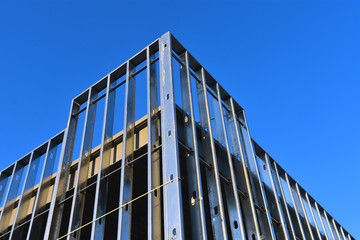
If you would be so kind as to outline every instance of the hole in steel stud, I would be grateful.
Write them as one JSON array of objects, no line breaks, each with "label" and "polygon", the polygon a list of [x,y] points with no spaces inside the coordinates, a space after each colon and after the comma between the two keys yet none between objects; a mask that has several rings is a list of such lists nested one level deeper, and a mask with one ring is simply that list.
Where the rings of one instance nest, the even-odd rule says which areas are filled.
[{"label": "hole in steel stud", "polygon": [[218,206],[214,207],[214,212],[216,216],[218,213],[218,207],[216,207]]},{"label": "hole in steel stud", "polygon": [[167,101],[169,98],[169,94],[166,95]]},{"label": "hole in steel stud", "polygon": [[172,233],[175,237],[176,235],[176,228],[173,228]]},{"label": "hole in steel stud", "polygon": [[196,191],[193,191],[191,199],[191,204],[193,207],[196,203]]},{"label": "hole in steel stud", "polygon": [[124,206],[125,211],[128,211],[128,204]]},{"label": "hole in steel stud", "polygon": [[168,131],[168,135],[170,138],[171,134],[171,130]]},{"label": "hole in steel stud", "polygon": [[252,240],[256,240],[255,235],[256,234],[252,234]]},{"label": "hole in steel stud", "polygon": [[185,123],[189,122],[188,121],[188,117],[186,115],[184,119]]},{"label": "hole in steel stud", "polygon": [[164,45],[164,48],[168,47],[167,46],[166,42]]},{"label": "hole in steel stud", "polygon": [[237,229],[238,227],[238,222],[236,221],[234,221],[234,228]]},{"label": "hole in steel stud", "polygon": [[170,175],[170,180],[173,180],[173,174]]},{"label": "hole in steel stud", "polygon": [[157,190],[154,191],[154,196],[157,197]]},{"label": "hole in steel stud", "polygon": [[263,165],[263,169],[266,170],[266,165]]}]

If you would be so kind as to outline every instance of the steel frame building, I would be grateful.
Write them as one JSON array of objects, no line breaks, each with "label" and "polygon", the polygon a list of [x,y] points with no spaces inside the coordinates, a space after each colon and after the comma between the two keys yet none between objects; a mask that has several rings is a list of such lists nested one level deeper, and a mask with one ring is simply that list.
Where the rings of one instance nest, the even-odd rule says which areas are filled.
[{"label": "steel frame building", "polygon": [[0,239],[212,239],[327,239],[354,240],[351,235],[251,138],[243,109],[173,36],[168,32],[72,100],[67,128],[1,172],[0,179]]}]

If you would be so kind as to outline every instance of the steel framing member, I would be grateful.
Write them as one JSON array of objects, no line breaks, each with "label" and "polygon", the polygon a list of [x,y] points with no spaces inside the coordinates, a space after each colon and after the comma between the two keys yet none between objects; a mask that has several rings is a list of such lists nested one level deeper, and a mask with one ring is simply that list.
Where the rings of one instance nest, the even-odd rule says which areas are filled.
[{"label": "steel framing member", "polygon": [[[146,202],[147,209],[144,228],[148,239],[353,239],[334,219],[251,138],[244,111],[240,106],[220,85],[170,33],[167,33],[78,96],[72,101],[67,128],[62,132],[3,171],[0,176],[0,195],[2,205],[0,219],[0,239],[18,239],[18,235],[28,239],[39,239],[43,233],[44,239],[103,239],[109,231],[107,218],[101,218],[109,209],[110,180],[106,177],[110,174],[113,156],[116,92],[119,87],[125,88],[121,163],[116,170],[118,174],[118,205],[126,204],[136,197],[134,191],[140,186],[135,177],[142,167],[136,167],[136,138],[135,134],[136,90],[140,85],[137,76],[146,69],[146,87],[147,140],[145,171],[146,175],[144,189],[150,191],[163,183],[177,179],[160,190],[148,194]],[[113,233],[115,239],[134,239],[134,220],[138,208],[134,202],[116,211],[117,227]],[[105,98],[98,161],[92,161],[94,130],[98,104]],[[78,161],[75,172],[71,174],[74,162],[75,135],[82,132]],[[56,148],[62,142],[62,147],[56,176],[51,175],[56,156]],[[89,235],[80,229],[85,223],[84,210],[90,203],[90,223],[87,228]],[[97,172],[92,183],[89,177],[90,163],[96,164]],[[45,201],[51,193],[51,200],[46,209],[38,209]],[[78,127],[80,113],[85,113],[83,128]],[[33,231],[40,224],[44,228],[40,231]],[[73,190],[68,189],[69,182],[74,182]],[[34,186],[40,171],[38,188]],[[176,88],[177,78],[180,82],[180,89]],[[176,102],[179,94],[181,101]],[[44,159],[40,165],[42,154]],[[25,214],[31,208],[30,214]]]}]

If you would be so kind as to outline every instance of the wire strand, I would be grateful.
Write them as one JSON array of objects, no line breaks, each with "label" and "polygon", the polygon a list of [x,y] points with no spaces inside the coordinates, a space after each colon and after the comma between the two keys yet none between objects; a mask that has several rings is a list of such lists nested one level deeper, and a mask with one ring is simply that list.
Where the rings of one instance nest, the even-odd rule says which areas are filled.
[{"label": "wire strand", "polygon": [[180,179],[181,178],[177,177],[173,179],[143,194],[137,197],[110,211],[102,215],[87,223],[73,230],[62,236],[56,239],[58,240],[62,239],[71,234],[87,226],[88,226],[94,222],[118,210],[143,197],[155,191],[156,190],[161,188],[169,184],[178,179]]}]

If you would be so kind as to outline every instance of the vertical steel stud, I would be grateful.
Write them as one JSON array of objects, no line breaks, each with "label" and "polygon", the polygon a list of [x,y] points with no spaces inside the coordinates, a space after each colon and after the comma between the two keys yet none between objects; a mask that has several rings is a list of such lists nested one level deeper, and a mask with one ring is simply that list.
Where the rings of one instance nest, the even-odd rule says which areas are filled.
[{"label": "vertical steel stud", "polygon": [[305,193],[305,197],[309,207],[309,210],[311,214],[311,216],[308,216],[312,218],[314,223],[318,239],[322,240],[320,239],[322,239],[320,232],[319,227],[316,221],[315,216],[312,210],[312,206],[310,202],[309,197],[306,191]]},{"label": "vertical steel stud", "polygon": [[289,191],[294,208],[297,221],[299,229],[300,229],[302,239],[306,239],[305,234],[303,227],[299,210],[298,210],[300,206],[297,205],[299,204],[297,199],[296,197],[296,201],[293,193],[293,189],[290,183],[289,177],[288,176],[286,172],[285,173],[285,178]]},{"label": "vertical steel stud", "polygon": [[104,239],[104,233],[105,229],[106,217],[96,221],[94,220],[106,213],[107,208],[106,203],[107,203],[108,187],[108,178],[104,179],[102,178],[106,173],[111,163],[111,153],[113,130],[114,115],[115,103],[115,97],[116,91],[111,89],[116,83],[116,81],[111,81],[111,77],[109,74],[106,79],[107,82],[106,87],[106,94],[104,116],[101,141],[100,154],[98,165],[98,169],[96,185],[94,205],[91,233],[91,240],[97,240]]},{"label": "vertical steel stud", "polygon": [[302,210],[303,215],[306,227],[308,231],[309,235],[311,239],[315,239],[310,225],[305,207],[302,199],[303,199],[298,185],[295,181],[295,185],[296,193],[293,194],[297,194],[297,196],[299,200],[300,206]]},{"label": "vertical steel stud", "polygon": [[[40,180],[37,191],[34,204],[30,222],[29,224],[29,228],[26,239],[29,240],[41,239],[44,236],[40,236],[40,232],[37,228],[41,226],[47,222],[36,219],[37,215],[40,213],[40,209],[45,205],[47,201],[48,195],[51,195],[51,190],[50,192],[52,174],[54,169],[58,145],[63,141],[64,131],[49,141],[48,147],[46,151],[46,154]],[[52,192],[55,190],[53,188]]]},{"label": "vertical steel stud", "polygon": [[247,164],[249,170],[250,180],[254,194],[254,198],[255,202],[259,208],[258,215],[258,219],[260,223],[260,229],[262,233],[262,237],[269,239],[275,239],[274,230],[271,223],[271,218],[268,207],[267,201],[261,180],[261,178],[256,161],[254,148],[252,142],[249,131],[244,110],[241,111],[243,121],[240,125],[240,130],[244,147]]},{"label": "vertical steel stud", "polygon": [[338,239],[341,240],[342,240],[342,239],[339,232],[337,227],[336,224],[335,219],[332,218],[331,220],[333,227],[334,230]]},{"label": "vertical steel stud", "polygon": [[280,203],[280,201],[278,195],[279,193],[275,185],[275,179],[273,179],[273,175],[272,168],[269,157],[267,153],[266,152],[264,158],[265,156],[266,172],[267,170],[269,181],[270,179],[270,184],[272,188],[272,195],[273,204],[275,204],[276,208],[276,210],[274,210],[274,214],[280,221],[280,228],[278,231],[278,239],[281,238],[288,240],[290,238],[289,237],[285,220],[283,209]]},{"label": "vertical steel stud", "polygon": [[208,185],[208,193],[211,216],[211,221],[213,233],[215,239],[228,239],[227,232],[225,221],[225,216],[222,197],[219,172],[216,153],[214,141],[213,132],[211,124],[209,104],[207,93],[207,88],[205,75],[204,68],[201,68],[199,73],[201,81],[201,83],[197,83],[197,90],[199,109],[200,121],[203,128],[203,141],[210,151],[204,151],[204,158],[209,162],[207,163],[214,168],[211,170],[206,169],[206,174]]},{"label": "vertical steel stud", "polygon": [[44,235],[44,239],[55,239],[58,237],[60,229],[60,223],[64,206],[57,204],[65,198],[68,179],[72,158],[73,147],[75,139],[76,127],[77,129],[78,116],[74,114],[80,109],[80,105],[73,100],[71,106],[68,123],[68,125],[65,131],[64,140],[62,147],[58,168],[55,180],[54,187],[50,204],[47,222]]},{"label": "vertical steel stud", "polygon": [[[217,129],[217,135],[220,136],[220,141],[225,147],[228,160],[227,168],[230,170],[231,186],[225,186],[226,196],[229,215],[230,224],[232,236],[233,239],[246,239],[245,234],[243,219],[241,212],[239,197],[237,188],[237,184],[235,176],[232,157],[230,152],[230,148],[228,139],[228,135],[225,123],[222,103],[222,99],[219,85],[217,82],[216,85],[217,101],[218,105],[216,107],[215,100],[213,106]],[[226,162],[225,158],[223,161]]]},{"label": "vertical steel stud", "polygon": [[324,230],[324,234],[327,240],[329,239],[329,236],[327,230],[325,226],[326,223],[324,224],[322,216],[319,210],[319,209],[318,205],[316,201],[314,201],[314,204],[316,212],[320,220],[321,225],[323,230]]},{"label": "vertical steel stud", "polygon": [[[30,206],[30,202],[32,197],[32,188],[35,184],[35,181],[37,176],[37,172],[39,168],[40,160],[42,153],[40,152],[43,148],[48,149],[49,141],[37,149],[32,152],[31,157],[28,164],[27,172],[25,177],[23,186],[17,207],[9,238],[10,239],[16,239],[25,238],[26,234],[20,233],[23,236],[14,234],[14,230],[18,223],[25,218],[28,212]],[[44,164],[45,167],[45,161]]]},{"label": "vertical steel stud", "polygon": [[227,115],[227,119],[229,128],[230,139],[232,148],[237,159],[234,163],[234,167],[238,185],[240,189],[245,196],[241,197],[240,200],[243,212],[244,222],[246,227],[247,239],[260,239],[260,234],[253,197],[252,189],[251,188],[247,169],[246,162],[244,156],[243,147],[241,141],[240,131],[237,118],[233,99],[231,97],[229,102],[231,113]]},{"label": "vertical steel stud", "polygon": [[[160,121],[157,109],[159,105],[158,103],[157,88],[158,90],[157,81],[156,63],[151,64],[151,62],[155,57],[150,47],[147,47],[146,51],[147,57],[147,115],[148,137],[147,152],[148,150],[148,192],[161,185],[161,160],[160,149],[154,150],[156,148],[160,145]],[[162,212],[161,208],[162,190],[158,189],[148,195],[148,240],[157,239],[163,239],[162,230]]]},{"label": "vertical steel stud", "polygon": [[286,224],[289,232],[289,238],[293,240],[297,239],[296,238],[295,232],[290,214],[285,196],[281,182],[279,172],[277,167],[277,163],[275,161],[271,161],[272,168],[274,172],[273,173],[273,177],[275,185],[275,186],[277,189],[279,196],[280,194],[280,198],[279,200],[281,205],[284,212]]},{"label": "vertical steel stud", "polygon": [[[82,225],[82,218],[84,210],[85,200],[85,194],[81,192],[82,188],[86,187],[87,181],[89,173],[89,165],[91,153],[96,111],[96,102],[94,105],[93,102],[97,97],[97,93],[92,86],[88,92],[88,97],[87,104],[84,127],[82,138],[80,154],[76,174],[77,174],[76,179],[72,201],[68,230],[69,233],[78,228]],[[80,239],[81,229],[70,234],[66,238],[67,240]]]},{"label": "vertical steel stud", "polygon": [[180,57],[185,66],[180,64],[180,81],[181,87],[182,107],[186,115],[184,115],[184,129],[185,133],[184,142],[187,147],[193,151],[186,154],[186,161],[188,180],[187,178],[188,192],[190,207],[191,231],[192,239],[207,239],[206,225],[204,209],[204,205],[201,178],[200,163],[199,158],[196,128],[194,117],[192,90],[190,76],[188,53],[186,50]]},{"label": "vertical steel stud", "polygon": [[[136,69],[132,67],[130,62],[128,60],[127,65],[126,81],[125,104],[124,116],[123,145],[123,151],[121,167],[120,197],[120,207],[132,199],[133,175],[133,167],[128,164],[133,160],[134,154],[134,141],[135,119],[135,90],[136,82],[135,77],[130,76]],[[131,226],[132,204],[130,204],[119,209],[118,236],[116,237],[120,240],[121,239],[130,239],[131,231]]]},{"label": "vertical steel stud", "polygon": [[5,199],[4,206],[1,212],[0,217],[0,233],[2,233],[6,230],[10,223],[12,211],[20,185],[23,172],[25,166],[20,163],[21,161],[26,158],[27,158],[31,159],[32,153],[23,158],[23,159],[17,162],[15,164],[12,175],[9,185],[8,191]]}]

